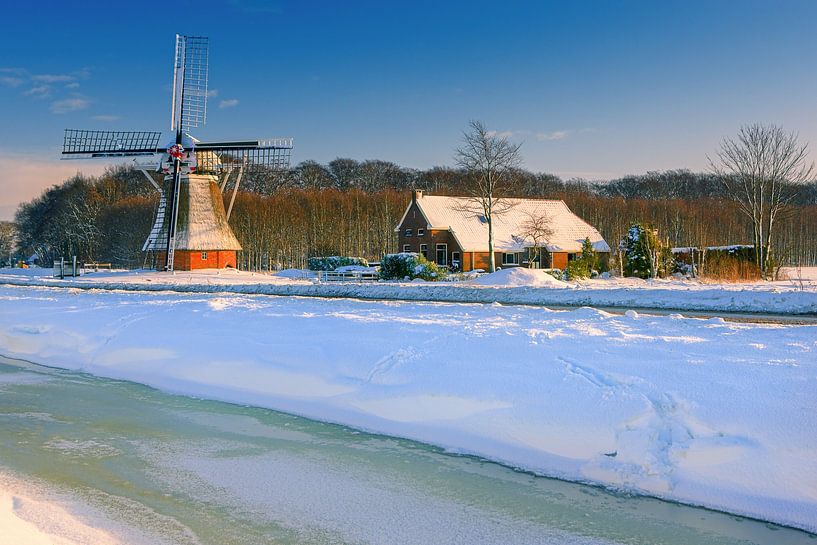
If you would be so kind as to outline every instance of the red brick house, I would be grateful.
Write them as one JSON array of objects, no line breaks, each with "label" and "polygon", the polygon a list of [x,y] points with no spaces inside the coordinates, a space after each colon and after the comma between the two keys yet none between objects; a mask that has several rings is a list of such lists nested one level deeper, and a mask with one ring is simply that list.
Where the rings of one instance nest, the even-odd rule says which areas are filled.
[{"label": "red brick house", "polygon": [[[584,238],[589,238],[597,252],[609,255],[610,248],[596,229],[571,212],[563,201],[539,199],[504,199],[508,209],[504,212],[494,216],[493,224],[495,260],[497,267],[528,266],[533,253],[534,267],[564,269],[569,261],[580,254]],[[412,199],[395,230],[398,234],[399,252],[417,252],[431,261],[465,271],[489,268],[488,231],[486,221],[475,209],[473,202],[466,198],[424,195],[422,191],[413,191]],[[524,224],[532,217],[547,217],[552,234],[542,246],[542,263],[531,249],[534,244],[523,236]]]}]

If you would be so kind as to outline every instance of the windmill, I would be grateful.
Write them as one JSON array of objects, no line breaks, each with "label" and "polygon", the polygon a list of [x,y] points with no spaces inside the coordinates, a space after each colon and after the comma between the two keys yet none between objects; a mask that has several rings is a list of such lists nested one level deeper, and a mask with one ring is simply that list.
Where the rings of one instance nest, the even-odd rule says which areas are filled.
[{"label": "windmill", "polygon": [[[236,253],[241,247],[228,223],[242,177],[268,174],[288,168],[293,144],[291,137],[263,140],[201,142],[191,136],[189,131],[206,123],[209,42],[207,37],[176,35],[171,122],[174,139],[163,147],[159,145],[162,133],[158,131],[94,131],[65,129],[62,159],[126,157],[153,157],[154,163],[136,165],[161,195],[151,231],[143,247],[143,251],[155,252],[157,267],[165,270],[236,267]],[[234,173],[231,199],[225,212],[222,194]],[[156,183],[148,172],[148,167],[164,174],[163,187]]]}]

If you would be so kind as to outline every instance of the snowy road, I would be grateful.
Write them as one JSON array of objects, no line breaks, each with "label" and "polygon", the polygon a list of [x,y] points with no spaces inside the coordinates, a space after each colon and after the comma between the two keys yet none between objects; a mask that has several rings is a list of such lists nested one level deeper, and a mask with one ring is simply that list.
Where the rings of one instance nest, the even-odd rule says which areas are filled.
[{"label": "snowy road", "polygon": [[796,314],[799,321],[817,320],[817,280],[721,284],[674,280],[644,280],[632,278],[562,282],[554,279],[542,271],[515,268],[483,276],[473,282],[420,282],[404,283],[382,282],[366,283],[344,282],[318,282],[285,276],[229,270],[206,270],[168,274],[151,271],[121,271],[89,274],[78,278],[55,279],[44,269],[0,269],[0,285],[25,285],[59,286],[72,288],[138,291],[174,291],[182,293],[222,293],[351,298],[370,300],[431,301],[441,302],[517,304],[575,308],[585,306],[606,309],[625,309],[732,315],[758,315],[777,320],[785,320]]},{"label": "snowy road", "polygon": [[261,406],[419,440],[566,479],[593,482],[817,530],[817,327],[743,324],[669,316],[613,315],[587,308],[561,313],[533,307],[474,304],[383,302],[340,299],[74,290],[37,287],[0,287],[0,351],[6,355],[148,384],[173,392]]}]

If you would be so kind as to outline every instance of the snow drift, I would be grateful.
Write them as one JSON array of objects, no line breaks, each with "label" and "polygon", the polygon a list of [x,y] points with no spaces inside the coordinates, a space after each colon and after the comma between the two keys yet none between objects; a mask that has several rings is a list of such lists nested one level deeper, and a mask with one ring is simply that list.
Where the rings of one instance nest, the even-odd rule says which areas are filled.
[{"label": "snow drift", "polygon": [[440,445],[457,452],[473,453],[550,476],[595,483],[743,514],[817,531],[817,326],[763,326],[671,317],[617,316],[586,308],[563,313],[540,308],[469,304],[380,302],[232,295],[82,291],[37,287],[1,287],[0,292],[0,351],[6,355],[146,384],[179,393],[266,407]]}]

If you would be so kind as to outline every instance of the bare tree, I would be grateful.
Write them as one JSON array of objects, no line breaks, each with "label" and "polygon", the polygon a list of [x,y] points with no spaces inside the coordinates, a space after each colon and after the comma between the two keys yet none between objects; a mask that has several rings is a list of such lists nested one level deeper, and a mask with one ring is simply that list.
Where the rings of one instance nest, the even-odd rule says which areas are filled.
[{"label": "bare tree", "polygon": [[539,258],[540,267],[544,268],[541,261],[542,257],[542,249],[547,243],[554,233],[549,216],[545,214],[537,214],[527,211],[525,220],[520,226],[519,236],[524,243],[532,243],[531,252],[529,256],[529,267],[533,267],[535,259]]},{"label": "bare tree", "polygon": [[799,144],[796,133],[787,133],[779,126],[754,124],[741,128],[736,138],[724,138],[716,155],[717,161],[709,159],[713,171],[719,175],[727,189],[730,197],[736,201],[741,211],[751,220],[755,250],[755,258],[764,278],[768,278],[772,262],[772,235],[778,220],[784,215],[795,196],[797,184],[808,181],[814,173],[814,164],[807,161],[808,153],[807,144]]},{"label": "bare tree", "polygon": [[14,225],[12,222],[0,221],[0,267],[8,259],[9,266],[13,265],[12,254],[14,253],[16,244],[16,235]]},{"label": "bare tree", "polygon": [[508,139],[488,130],[481,121],[471,120],[469,124],[469,129],[463,133],[463,145],[455,151],[455,162],[469,174],[466,184],[469,202],[467,212],[483,217],[488,229],[489,272],[495,272],[495,261],[493,235],[493,221],[496,216],[508,211],[510,203],[503,198],[512,182],[514,171],[521,166],[521,158],[519,152],[520,144],[511,144]]}]

